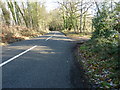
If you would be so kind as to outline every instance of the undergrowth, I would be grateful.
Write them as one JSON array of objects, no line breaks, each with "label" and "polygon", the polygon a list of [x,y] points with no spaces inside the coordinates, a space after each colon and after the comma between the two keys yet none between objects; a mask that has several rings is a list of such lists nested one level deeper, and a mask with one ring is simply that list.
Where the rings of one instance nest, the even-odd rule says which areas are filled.
[{"label": "undergrowth", "polygon": [[100,39],[96,38],[98,39],[91,40],[80,46],[80,51],[82,59],[83,66],[86,71],[86,75],[90,78],[90,82],[94,83],[94,86],[98,88],[119,88],[120,82],[120,76],[119,78],[120,72],[119,66],[120,64],[119,65],[120,60],[119,62],[118,51],[118,42],[117,40],[113,40],[113,41],[103,38],[98,38]]},{"label": "undergrowth", "polygon": [[39,31],[39,32],[33,29],[27,28],[28,27],[18,26],[12,26],[2,25],[1,27],[0,25],[2,32],[1,31],[0,36],[2,40],[1,39],[0,43],[12,43],[18,41],[25,40],[30,38],[39,36],[47,32],[46,30],[45,32]]},{"label": "undergrowth", "polygon": [[[108,2],[103,2],[102,4],[101,2],[101,7],[98,11],[96,16],[93,19],[93,25],[95,30],[94,31],[92,35],[91,40],[90,40],[84,44],[80,46],[80,49],[81,57],[83,57],[82,61],[84,69],[86,70],[86,74],[90,79],[90,80],[94,85],[97,88],[118,88],[116,89],[120,88],[120,61],[119,57],[120,45],[120,38],[119,27],[115,28],[115,26],[120,24],[118,18],[119,20],[118,16],[119,14],[115,12],[118,12],[118,9],[114,8],[116,9],[111,10],[107,3]],[[120,4],[116,4],[116,6],[119,5],[120,5]]]}]

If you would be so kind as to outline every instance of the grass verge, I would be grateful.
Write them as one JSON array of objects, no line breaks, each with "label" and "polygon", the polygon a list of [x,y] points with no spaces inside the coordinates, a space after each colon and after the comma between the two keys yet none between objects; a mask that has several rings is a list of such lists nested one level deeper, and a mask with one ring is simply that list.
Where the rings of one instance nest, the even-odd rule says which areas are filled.
[{"label": "grass verge", "polygon": [[45,30],[47,31],[39,31],[25,27],[21,26],[10,26],[2,25],[1,27],[0,25],[2,32],[0,34],[1,39],[0,44],[1,45],[3,46],[8,44],[11,43],[23,40],[26,40],[31,38],[40,36],[46,33],[47,32],[49,31]]},{"label": "grass verge", "polygon": [[[74,39],[74,38],[77,40],[85,39],[85,37],[87,37],[88,41],[84,42],[83,44],[79,43],[79,45],[77,47],[78,50],[76,51],[77,55],[77,61],[76,61],[79,65],[77,66],[82,67],[82,68],[84,72],[83,72],[85,76],[91,84],[92,88],[96,88],[101,89],[99,88],[106,89],[119,89],[120,87],[120,58],[119,60],[120,45],[119,47],[120,44],[118,39],[111,38],[113,39],[104,38],[100,38],[90,39],[91,35],[89,34],[88,36],[83,36],[85,35],[84,33],[80,34],[77,34],[69,32],[62,32],[64,33],[68,36]],[[75,37],[76,37],[78,38],[76,39]]]},{"label": "grass verge", "polygon": [[116,89],[120,88],[120,79],[119,74],[120,76],[120,70],[119,66],[120,64],[118,54],[118,44],[117,40],[111,40],[113,41],[103,38],[99,38],[92,40],[92,39],[86,42],[79,47],[79,54],[81,58],[81,60],[79,60],[79,63],[82,63],[84,70],[85,68],[85,73],[90,80],[89,80],[95,88],[112,88]]}]

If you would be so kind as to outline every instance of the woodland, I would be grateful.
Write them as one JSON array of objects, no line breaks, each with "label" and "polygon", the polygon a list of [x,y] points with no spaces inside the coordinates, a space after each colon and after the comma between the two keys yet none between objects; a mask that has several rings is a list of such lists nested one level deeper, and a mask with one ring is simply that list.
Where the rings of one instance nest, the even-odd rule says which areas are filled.
[{"label": "woodland", "polygon": [[59,31],[64,33],[67,35],[79,36],[83,36],[88,35],[90,39],[81,45],[79,46],[80,56],[83,59],[77,62],[85,69],[85,73],[88,78],[89,78],[89,82],[92,83],[93,87],[98,88],[112,88],[116,89],[120,88],[120,2],[113,0],[105,0],[102,2],[98,2],[94,0],[90,1],[82,0],[61,0],[60,2],[56,1],[56,3],[60,6],[55,9],[48,12],[46,9],[45,2],[39,2],[41,1],[35,2],[18,2],[14,0],[8,0],[4,1],[0,1],[0,35],[1,39],[0,44],[1,45],[9,44],[17,41],[24,40],[35,37],[40,36],[51,31]]}]

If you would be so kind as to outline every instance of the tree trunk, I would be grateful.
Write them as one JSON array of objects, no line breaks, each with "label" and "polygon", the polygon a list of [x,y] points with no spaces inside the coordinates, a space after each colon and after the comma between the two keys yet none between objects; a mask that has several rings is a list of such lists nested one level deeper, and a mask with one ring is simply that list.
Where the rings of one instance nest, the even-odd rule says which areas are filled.
[{"label": "tree trunk", "polygon": [[83,32],[87,32],[85,31],[86,27],[86,15],[84,15],[83,26]]},{"label": "tree trunk", "polygon": [[83,18],[82,11],[82,0],[81,1],[81,8],[80,12],[81,10],[80,21],[80,33],[82,33],[82,16]]},{"label": "tree trunk", "polygon": [[13,19],[16,25],[17,23],[16,16],[15,15],[14,6],[12,2],[10,1],[11,2],[7,2],[8,6],[9,7],[12,14]]},{"label": "tree trunk", "polygon": [[10,24],[10,15],[9,11],[5,8],[5,6],[1,1],[0,3],[0,7],[2,11],[3,16],[6,24],[7,25],[9,26]]}]

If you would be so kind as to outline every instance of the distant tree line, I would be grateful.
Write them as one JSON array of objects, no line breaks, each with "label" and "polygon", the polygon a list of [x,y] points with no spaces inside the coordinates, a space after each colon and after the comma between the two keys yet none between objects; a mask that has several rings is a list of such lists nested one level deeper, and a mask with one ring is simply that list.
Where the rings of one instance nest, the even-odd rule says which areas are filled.
[{"label": "distant tree line", "polygon": [[14,25],[25,26],[29,28],[32,28],[39,31],[39,30],[47,28],[47,19],[46,21],[47,16],[47,12],[45,7],[44,4],[43,4],[39,2],[17,2],[14,0],[8,0],[5,2],[0,1],[0,6],[2,13],[1,15],[2,17],[3,24],[9,25],[7,26]]}]

